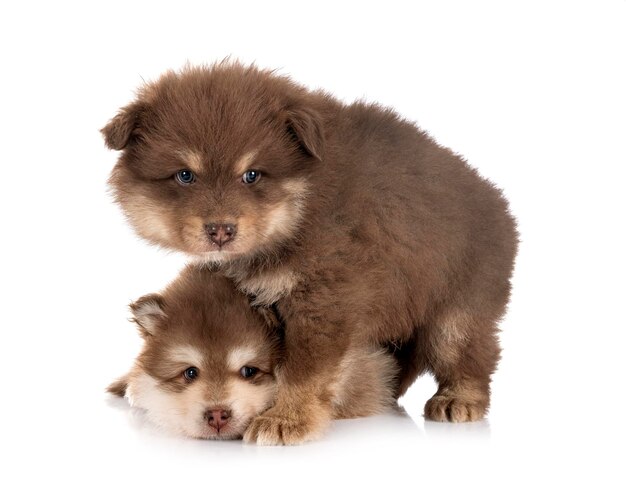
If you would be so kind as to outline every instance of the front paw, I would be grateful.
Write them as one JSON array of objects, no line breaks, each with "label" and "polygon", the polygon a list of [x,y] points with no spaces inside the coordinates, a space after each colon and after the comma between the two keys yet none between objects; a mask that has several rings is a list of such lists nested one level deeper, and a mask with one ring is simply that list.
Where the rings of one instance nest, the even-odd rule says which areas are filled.
[{"label": "front paw", "polygon": [[281,411],[281,408],[274,407],[252,421],[244,435],[245,442],[268,446],[275,445],[296,445],[319,438],[330,421],[325,414],[316,413],[304,414],[294,414],[293,410],[289,411]]},{"label": "front paw", "polygon": [[487,407],[487,401],[483,401],[461,397],[450,396],[448,395],[436,394],[426,403],[424,416],[429,420],[443,422],[453,422],[457,423],[464,422],[469,422],[481,420],[485,415]]}]

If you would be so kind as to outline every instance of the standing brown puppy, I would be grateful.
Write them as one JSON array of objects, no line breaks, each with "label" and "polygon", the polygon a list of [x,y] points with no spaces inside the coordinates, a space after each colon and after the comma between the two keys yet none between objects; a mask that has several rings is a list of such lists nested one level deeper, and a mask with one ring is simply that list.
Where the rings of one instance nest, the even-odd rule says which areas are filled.
[{"label": "standing brown puppy", "polygon": [[140,90],[137,100],[124,108],[103,130],[108,147],[123,151],[110,179],[118,202],[140,235],[162,246],[183,251],[220,270],[260,304],[275,304],[285,326],[286,359],[278,378],[279,390],[275,405],[252,422],[244,438],[263,444],[296,444],[319,435],[331,418],[329,378],[337,376],[351,349],[379,343],[393,351],[402,367],[399,395],[424,371],[432,371],[440,386],[425,408],[426,418],[441,421],[468,421],[482,418],[488,408],[490,377],[498,361],[497,323],[506,309],[517,242],[515,223],[500,192],[461,159],[390,110],[373,104],[357,103],[345,105],[323,92],[311,92],[273,73],[226,62],[209,68],[189,68],[178,73],[170,72]]}]

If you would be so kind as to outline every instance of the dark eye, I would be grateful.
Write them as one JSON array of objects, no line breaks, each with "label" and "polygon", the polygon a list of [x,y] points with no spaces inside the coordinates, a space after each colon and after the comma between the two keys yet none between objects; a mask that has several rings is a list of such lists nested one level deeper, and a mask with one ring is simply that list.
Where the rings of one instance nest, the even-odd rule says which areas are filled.
[{"label": "dark eye", "polygon": [[175,177],[178,183],[182,185],[188,185],[194,182],[195,180],[195,176],[192,171],[188,170],[184,169],[186,170],[181,170],[176,173]]},{"label": "dark eye", "polygon": [[197,368],[195,367],[190,367],[184,371],[183,374],[184,378],[189,382],[190,382],[194,380],[198,377],[199,372]]},{"label": "dark eye", "polygon": [[245,366],[240,369],[240,373],[242,377],[248,379],[253,377],[257,374],[258,370],[257,368],[246,366]]},{"label": "dark eye", "polygon": [[261,176],[261,172],[254,170],[249,170],[244,173],[242,179],[243,183],[248,184],[252,184],[259,180]]}]

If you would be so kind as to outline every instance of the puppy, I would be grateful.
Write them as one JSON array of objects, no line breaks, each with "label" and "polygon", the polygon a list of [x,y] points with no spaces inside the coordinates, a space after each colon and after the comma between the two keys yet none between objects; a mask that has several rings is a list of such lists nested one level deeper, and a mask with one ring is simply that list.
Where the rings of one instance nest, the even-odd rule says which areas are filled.
[{"label": "puppy", "polygon": [[438,145],[427,134],[391,110],[362,102],[345,105],[322,91],[311,92],[283,76],[234,63],[223,63],[169,73],[140,89],[137,99],[121,110],[102,131],[109,148],[123,151],[109,179],[115,196],[133,227],[146,239],[163,247],[183,251],[231,280],[257,304],[273,304],[285,326],[285,353],[275,405],[252,421],[244,439],[264,444],[298,443],[319,435],[332,417],[329,385],[353,350],[372,345],[387,347],[401,364],[399,395],[424,371],[433,373],[440,387],[424,408],[426,419],[460,422],[483,418],[490,402],[490,378],[500,357],[496,326],[506,310],[518,237],[515,222],[500,191],[449,150]]},{"label": "puppy", "polygon": [[[236,290],[232,282],[205,269],[189,266],[163,293],[144,296],[131,305],[133,316],[144,339],[144,347],[131,371],[108,388],[109,392],[127,397],[131,405],[145,409],[149,421],[171,432],[197,438],[214,439],[229,439],[240,438],[251,421],[271,406],[276,398],[276,380],[281,358],[280,327],[271,310],[251,307],[246,296]],[[329,386],[334,418],[349,418],[376,414],[394,405],[397,364],[391,355],[381,350],[364,349],[349,355]]]}]

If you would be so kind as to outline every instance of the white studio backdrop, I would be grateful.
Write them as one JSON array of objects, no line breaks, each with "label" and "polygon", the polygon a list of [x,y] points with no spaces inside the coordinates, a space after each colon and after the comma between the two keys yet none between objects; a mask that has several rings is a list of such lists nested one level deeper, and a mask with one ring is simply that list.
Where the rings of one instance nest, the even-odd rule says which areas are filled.
[{"label": "white studio backdrop", "polygon": [[[626,1],[425,2],[108,2],[4,2],[0,8],[0,162],[2,166],[0,279],[2,302],[0,333],[1,392],[0,477],[1,485],[166,485],[170,484],[295,485],[427,484],[538,485],[571,482],[599,485],[624,485],[623,455],[626,430],[623,419],[626,325],[623,310],[625,283],[626,49]],[[400,402],[407,414],[337,422],[324,440],[296,448],[261,448],[234,442],[204,442],[169,437],[145,424],[140,413],[103,394],[104,386],[127,369],[141,344],[128,317],[127,303],[143,294],[160,289],[175,276],[185,259],[156,249],[135,238],[107,193],[106,180],[117,154],[106,150],[98,130],[132,97],[135,88],[166,70],[189,63],[210,63],[228,56],[279,71],[312,88],[324,88],[347,102],[362,98],[391,106],[457,152],[503,189],[518,220],[522,240],[509,312],[502,324],[503,359],[494,377],[492,407],[488,420],[467,426],[425,423],[420,412],[436,386],[430,377],[422,377]]]}]

